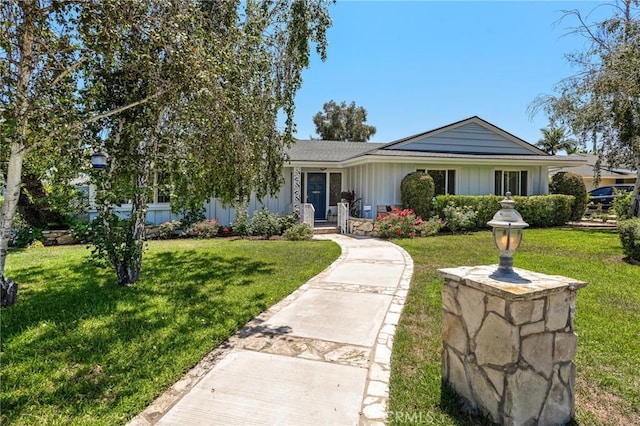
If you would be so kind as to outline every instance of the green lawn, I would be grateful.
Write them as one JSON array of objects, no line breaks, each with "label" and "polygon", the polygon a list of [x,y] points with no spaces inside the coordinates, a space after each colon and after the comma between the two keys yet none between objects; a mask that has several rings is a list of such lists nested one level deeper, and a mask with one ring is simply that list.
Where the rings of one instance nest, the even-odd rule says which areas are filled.
[{"label": "green lawn", "polygon": [[[523,244],[514,257],[515,266],[552,275],[562,275],[586,281],[589,285],[578,292],[576,320],[576,330],[579,336],[576,364],[577,372],[576,423],[582,425],[640,424],[640,267],[624,262],[618,235],[614,231],[537,229],[525,231]],[[413,257],[415,269],[411,288],[397,332],[392,360],[390,413],[393,424],[482,425],[480,419],[469,418],[459,412],[457,401],[449,392],[441,389],[440,359],[441,291],[443,281],[436,272],[437,268],[497,263],[497,255],[489,231],[474,234],[441,236],[430,238],[396,241]]]},{"label": "green lawn", "polygon": [[259,313],[283,298],[327,266],[340,255],[340,248],[330,241],[305,242],[220,240],[179,240],[151,242],[144,257],[141,281],[128,289],[117,287],[112,270],[95,268],[89,261],[89,250],[79,246],[21,250],[10,252],[7,264],[7,276],[20,282],[18,305],[1,310],[0,389],[0,424],[122,424],[140,412],[159,394],[178,379],[204,356]]}]

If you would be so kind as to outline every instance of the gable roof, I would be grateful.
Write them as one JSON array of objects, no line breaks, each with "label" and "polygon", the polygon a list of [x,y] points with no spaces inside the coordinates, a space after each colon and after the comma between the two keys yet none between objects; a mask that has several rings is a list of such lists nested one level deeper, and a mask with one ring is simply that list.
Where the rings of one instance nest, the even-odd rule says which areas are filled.
[{"label": "gable roof", "polygon": [[506,131],[476,116],[474,116],[445,126],[415,135],[409,136],[387,144],[383,149],[392,150],[470,154],[480,155],[491,154],[536,155],[550,156],[547,153]]},{"label": "gable roof", "polygon": [[568,166],[578,166],[586,161],[580,158],[550,155],[521,139],[476,116],[463,120],[432,130],[387,143],[329,141],[319,140],[299,140],[288,149],[289,163],[301,163],[305,165],[340,167],[369,162],[388,162],[425,161],[430,159],[443,163],[517,164]]}]

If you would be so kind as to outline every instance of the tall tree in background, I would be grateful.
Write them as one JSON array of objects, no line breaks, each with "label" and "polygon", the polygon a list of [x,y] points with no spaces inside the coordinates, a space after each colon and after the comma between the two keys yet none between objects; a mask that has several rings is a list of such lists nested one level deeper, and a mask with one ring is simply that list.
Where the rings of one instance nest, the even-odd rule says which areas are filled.
[{"label": "tall tree in background", "polygon": [[564,129],[552,126],[549,128],[541,128],[542,137],[536,144],[540,149],[551,155],[554,155],[560,151],[565,151],[568,153],[575,152],[575,147],[577,143],[574,139],[568,138],[565,134]]},{"label": "tall tree in background", "polygon": [[606,159],[610,167],[621,165],[636,169],[638,173],[628,216],[640,216],[640,41],[639,0],[621,0],[612,5],[612,16],[600,22],[590,23],[576,10],[566,11],[565,18],[574,18],[578,24],[574,32],[586,38],[589,44],[586,51],[567,55],[569,62],[579,69],[579,73],[560,82],[555,88],[558,96],[540,96],[531,104],[530,111],[534,113],[542,109],[549,115],[551,121],[567,125],[583,144],[590,143],[593,147],[593,152]]},{"label": "tall tree in background", "polygon": [[338,104],[331,100],[323,105],[323,110],[314,115],[313,120],[316,128],[316,132],[322,140],[344,141],[365,142],[376,133],[376,127],[365,124],[367,117],[367,112],[365,108],[356,106],[355,101],[348,105],[344,101]]}]

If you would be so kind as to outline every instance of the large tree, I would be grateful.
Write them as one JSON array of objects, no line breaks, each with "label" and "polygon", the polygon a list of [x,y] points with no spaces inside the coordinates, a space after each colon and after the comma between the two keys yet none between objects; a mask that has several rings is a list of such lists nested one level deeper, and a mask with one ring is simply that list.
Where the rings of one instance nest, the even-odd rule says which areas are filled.
[{"label": "large tree", "polygon": [[[99,184],[97,201],[100,207],[100,236],[95,246],[115,267],[120,286],[138,281],[142,257],[145,218],[156,175],[160,172],[170,178],[174,210],[199,207],[212,195],[227,203],[247,199],[253,191],[260,197],[279,189],[286,147],[292,142],[294,97],[302,82],[301,70],[309,65],[310,46],[314,41],[323,59],[326,45],[325,34],[330,20],[324,3],[312,0],[245,1],[146,1],[129,0],[109,3],[113,9],[104,17],[91,14],[82,17],[84,42],[98,53],[90,64],[86,92],[94,110],[109,111],[154,96],[152,100],[96,122],[92,130],[94,145],[108,154],[107,169],[94,175]],[[124,221],[115,219],[111,209],[121,200],[130,200],[130,218]],[[278,115],[285,115],[285,128],[278,131]]]},{"label": "large tree", "polygon": [[640,216],[640,22],[637,18],[640,14],[639,0],[620,0],[611,5],[612,16],[600,22],[591,23],[577,10],[566,11],[565,18],[573,18],[577,24],[574,32],[586,38],[588,44],[585,51],[567,55],[568,59],[580,72],[564,80],[555,87],[557,95],[538,97],[531,106],[532,111],[545,110],[552,121],[567,125],[583,144],[591,144],[593,152],[606,159],[610,166],[624,165],[635,169],[638,173],[629,211],[630,216]]},{"label": "large tree", "polygon": [[367,142],[376,132],[376,127],[365,124],[367,117],[367,112],[365,108],[356,106],[355,102],[351,102],[348,106],[344,101],[338,104],[332,100],[323,105],[323,110],[314,115],[313,120],[316,128],[316,132],[322,140],[344,141]]},{"label": "large tree", "polygon": [[[292,142],[294,95],[301,85],[301,70],[308,66],[312,43],[324,60],[327,28],[330,24],[326,3],[310,0],[282,1],[189,0],[163,1],[79,1],[29,0],[2,2],[1,74],[3,82],[3,159],[8,156],[5,199],[0,224],[0,274],[4,273],[7,245],[18,199],[24,156],[48,145],[55,149],[50,156],[57,160],[64,151],[86,159],[88,146],[108,152],[108,169],[92,175],[99,188],[97,200],[101,214],[102,242],[98,246],[116,268],[120,285],[136,282],[140,269],[144,218],[157,170],[172,173],[175,204],[195,204],[214,194],[226,201],[245,198],[252,191],[262,194],[276,190],[287,144]],[[111,207],[125,200],[131,200],[131,219],[124,224],[112,220]],[[277,131],[277,119],[282,112],[286,119],[284,129]],[[83,166],[76,160],[76,172]]]}]

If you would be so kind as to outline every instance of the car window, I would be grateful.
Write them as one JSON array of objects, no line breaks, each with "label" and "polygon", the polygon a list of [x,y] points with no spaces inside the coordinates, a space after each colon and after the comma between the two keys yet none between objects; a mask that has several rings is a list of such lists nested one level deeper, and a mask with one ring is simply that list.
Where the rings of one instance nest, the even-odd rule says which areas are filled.
[{"label": "car window", "polygon": [[595,196],[597,196],[612,195],[613,191],[613,187],[603,187],[590,191],[590,195]]}]

